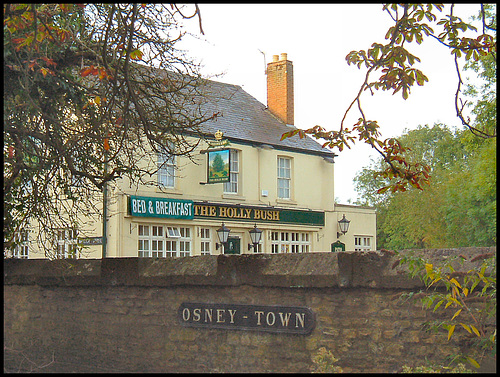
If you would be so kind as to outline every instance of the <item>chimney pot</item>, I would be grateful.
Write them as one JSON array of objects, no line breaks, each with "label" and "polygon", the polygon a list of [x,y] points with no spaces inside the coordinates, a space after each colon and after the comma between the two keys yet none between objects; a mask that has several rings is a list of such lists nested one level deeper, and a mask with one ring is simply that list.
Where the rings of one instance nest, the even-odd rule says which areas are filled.
[{"label": "chimney pot", "polygon": [[287,53],[281,53],[281,60],[287,60]]},{"label": "chimney pot", "polygon": [[279,60],[279,55],[273,55],[273,62],[278,62]]}]

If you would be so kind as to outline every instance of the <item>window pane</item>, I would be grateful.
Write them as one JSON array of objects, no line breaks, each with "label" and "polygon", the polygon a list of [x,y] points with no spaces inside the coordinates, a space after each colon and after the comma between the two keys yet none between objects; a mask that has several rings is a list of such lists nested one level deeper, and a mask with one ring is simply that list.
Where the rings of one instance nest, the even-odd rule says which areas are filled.
[{"label": "window pane", "polygon": [[223,188],[223,193],[230,193],[237,194],[238,192],[239,165],[239,159],[238,161],[239,152],[236,150],[230,150],[230,160],[231,158],[230,167],[230,181],[224,183]]},{"label": "window pane", "polygon": [[162,153],[158,153],[157,158],[157,162],[158,170],[157,174],[158,180],[158,184],[162,186],[170,187],[174,187],[175,181],[175,156],[169,155]]}]

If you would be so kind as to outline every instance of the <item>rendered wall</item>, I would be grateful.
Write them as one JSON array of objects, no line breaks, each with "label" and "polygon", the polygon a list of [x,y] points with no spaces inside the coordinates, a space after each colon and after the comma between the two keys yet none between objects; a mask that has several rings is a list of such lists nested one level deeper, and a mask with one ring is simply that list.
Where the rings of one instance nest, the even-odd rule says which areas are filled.
[{"label": "rendered wall", "polygon": [[[420,305],[401,299],[401,294],[422,288],[420,281],[410,279],[402,268],[393,266],[396,260],[392,255],[375,252],[344,252],[276,255],[229,255],[166,259],[115,258],[102,260],[51,261],[39,260],[4,260],[4,371],[65,372],[309,372],[312,357],[320,347],[326,347],[337,357],[344,372],[396,372],[404,365],[421,365],[427,360],[441,362],[447,353],[458,351],[461,345],[455,341],[447,342],[445,334],[423,332],[423,323],[435,318],[436,314],[422,310]],[[185,327],[181,325],[178,309],[183,302],[258,305],[285,305],[311,308],[317,321],[314,330],[308,335]],[[425,252],[434,262],[458,253],[470,258],[481,253],[496,252],[496,248],[468,248],[447,250],[431,250]],[[480,262],[469,263],[469,267]]]}]

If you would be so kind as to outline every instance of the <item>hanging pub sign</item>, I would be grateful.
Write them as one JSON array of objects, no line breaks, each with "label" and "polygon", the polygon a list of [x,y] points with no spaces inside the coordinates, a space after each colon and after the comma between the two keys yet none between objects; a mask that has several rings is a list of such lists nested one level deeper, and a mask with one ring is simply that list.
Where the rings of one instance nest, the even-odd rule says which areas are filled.
[{"label": "hanging pub sign", "polygon": [[229,182],[230,178],[230,149],[223,149],[221,150],[212,150],[207,152],[208,156],[207,182],[208,184],[225,182]]}]

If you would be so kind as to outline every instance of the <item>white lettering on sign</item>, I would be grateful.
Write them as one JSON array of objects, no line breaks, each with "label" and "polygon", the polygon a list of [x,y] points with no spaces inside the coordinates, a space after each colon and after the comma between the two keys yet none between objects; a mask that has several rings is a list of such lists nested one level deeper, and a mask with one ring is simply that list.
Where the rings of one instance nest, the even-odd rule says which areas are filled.
[{"label": "white lettering on sign", "polygon": [[280,312],[279,314],[281,321],[282,325],[284,326],[288,326],[289,320],[291,316],[291,313],[286,313],[284,319],[283,317],[283,313]]},{"label": "white lettering on sign", "polygon": [[182,324],[189,326],[212,328],[239,329],[246,330],[255,330],[275,332],[284,332],[300,334],[309,334],[314,327],[315,323],[314,313],[308,308],[295,307],[273,306],[244,305],[236,304],[232,305],[228,304],[203,304],[183,303],[179,309],[180,316]]},{"label": "white lettering on sign", "polygon": [[141,199],[132,199],[132,204],[133,212],[141,214],[145,214],[146,212],[146,201]]},{"label": "white lettering on sign", "polygon": [[161,217],[170,217],[192,219],[193,217],[193,202],[191,201],[157,198],[146,198],[130,196],[130,215],[140,216]]}]

